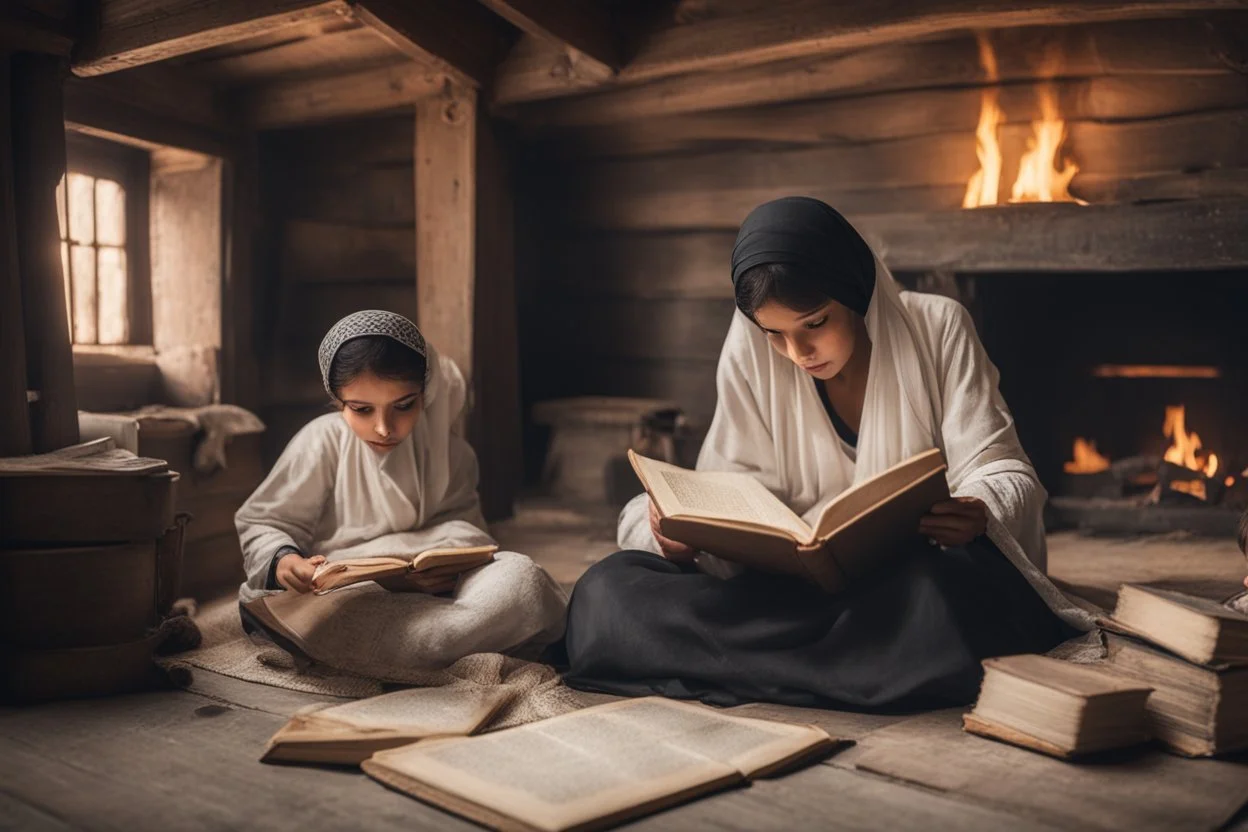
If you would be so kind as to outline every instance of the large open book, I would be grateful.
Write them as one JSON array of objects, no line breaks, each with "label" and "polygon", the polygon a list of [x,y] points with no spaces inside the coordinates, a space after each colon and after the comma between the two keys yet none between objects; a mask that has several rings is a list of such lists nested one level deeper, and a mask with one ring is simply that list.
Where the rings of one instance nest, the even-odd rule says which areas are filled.
[{"label": "large open book", "polygon": [[429,737],[465,736],[474,733],[506,703],[513,693],[502,687],[482,687],[468,692],[461,688],[436,687],[408,689],[330,707],[314,705],[299,711],[270,739],[261,757],[266,762],[295,762],[357,765],[377,751],[409,744]]},{"label": "large open book", "polygon": [[426,741],[378,753],[362,764],[364,771],[384,784],[495,829],[555,832],[604,828],[757,777],[765,776],[826,754],[843,744],[816,727],[731,716],[701,705],[651,697],[605,704],[514,728],[473,737]]},{"label": "large open book", "polygon": [[340,587],[365,581],[376,581],[389,588],[396,588],[387,579],[400,577],[410,572],[427,572],[432,577],[452,576],[478,567],[490,562],[498,548],[495,544],[473,547],[433,549],[411,556],[401,555],[364,557],[325,562],[315,570],[312,583],[314,591],[319,595]]},{"label": "large open book", "polygon": [[751,475],[737,472],[692,471],[629,452],[629,460],[662,516],[661,529],[665,536],[711,554],[762,570],[793,575],[813,582],[829,592],[836,592],[918,538],[919,521],[937,501],[949,499],[943,455],[936,448],[902,462],[849,489],[826,505],[813,529]]}]

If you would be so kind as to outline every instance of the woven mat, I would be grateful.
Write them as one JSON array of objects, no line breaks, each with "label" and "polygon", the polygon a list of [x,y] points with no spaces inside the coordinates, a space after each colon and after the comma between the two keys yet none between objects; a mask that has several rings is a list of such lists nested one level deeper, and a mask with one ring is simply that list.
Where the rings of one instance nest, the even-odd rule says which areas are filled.
[{"label": "woven mat", "polygon": [[[362,698],[378,695],[397,686],[377,680],[348,674],[320,664],[300,665],[291,655],[264,639],[253,641],[242,629],[235,600],[229,599],[207,605],[194,619],[203,636],[199,648],[157,659],[165,669],[199,668],[243,680],[296,691],[335,697]],[[454,686],[472,688],[503,686],[511,690],[510,701],[485,728],[489,731],[559,715],[581,707],[572,691],[564,685],[555,670],[549,666],[499,654],[485,653],[468,655],[447,668],[412,672],[413,686],[432,687]]]}]

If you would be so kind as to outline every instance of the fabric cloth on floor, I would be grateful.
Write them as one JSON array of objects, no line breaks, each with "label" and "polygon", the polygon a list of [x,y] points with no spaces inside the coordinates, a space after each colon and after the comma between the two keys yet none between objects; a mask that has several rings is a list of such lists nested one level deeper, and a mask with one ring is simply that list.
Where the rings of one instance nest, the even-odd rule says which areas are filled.
[{"label": "fabric cloth on floor", "polygon": [[749,572],[725,580],[686,568],[647,552],[624,550],[591,567],[573,590],[566,638],[567,682],[574,687],[626,695],[657,694],[727,706],[761,700],[789,705],[859,709],[907,709],[965,704],[975,700],[982,677],[982,658],[1013,653],[1047,651],[1078,632],[1056,617],[1022,576],[986,537],[962,548],[921,547],[901,556],[895,565],[841,595],[831,596],[795,578]]},{"label": "fabric cloth on floor", "polygon": [[[249,638],[242,629],[234,599],[205,608],[195,619],[204,638],[197,649],[156,659],[166,670],[191,669],[190,688],[194,690],[193,674],[195,667],[246,681],[323,696],[361,698],[378,695],[394,687],[378,679],[352,674],[317,663],[302,664],[267,640]],[[578,708],[575,693],[565,686],[551,667],[496,653],[476,653],[464,656],[448,667],[434,670],[412,670],[407,676],[409,686],[475,688],[504,686],[511,695],[509,702],[486,726],[489,731],[559,715]]]}]

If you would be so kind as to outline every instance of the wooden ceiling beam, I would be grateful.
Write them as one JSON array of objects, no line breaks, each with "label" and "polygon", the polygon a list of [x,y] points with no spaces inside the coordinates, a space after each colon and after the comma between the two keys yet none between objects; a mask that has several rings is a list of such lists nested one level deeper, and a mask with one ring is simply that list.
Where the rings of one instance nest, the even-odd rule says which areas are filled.
[{"label": "wooden ceiling beam", "polygon": [[595,62],[600,70],[612,75],[622,67],[622,51],[606,9],[591,0],[479,0],[482,4],[528,35],[541,38],[578,53],[582,60]]},{"label": "wooden ceiling beam", "polygon": [[415,105],[417,101],[441,92],[447,83],[446,75],[441,71],[414,63],[404,63],[385,67],[329,77],[283,81],[247,89],[240,95],[239,108],[245,123],[257,129],[281,128],[404,110]]},{"label": "wooden ceiling beam", "polygon": [[344,0],[100,0],[97,30],[80,43],[73,53],[72,70],[78,76],[93,76],[138,66],[250,38],[315,18],[346,14],[350,7]]},{"label": "wooden ceiling beam", "polygon": [[355,18],[372,28],[395,47],[422,65],[443,71],[458,83],[473,87],[488,86],[492,81],[499,63],[510,45],[506,25],[482,6],[467,0],[351,0],[350,7]]},{"label": "wooden ceiling beam", "polygon": [[[605,84],[628,85],[697,72],[732,70],[778,61],[803,58],[931,37],[968,29],[985,30],[1167,17],[1192,13],[1244,10],[1248,5],[1244,0],[1021,0],[1011,3],[986,4],[980,0],[926,0],[909,3],[829,3],[824,0],[780,0],[766,5],[750,0],[686,0],[677,4],[665,24],[642,36],[634,57]],[[585,85],[561,69],[566,57],[557,44],[547,44],[543,55],[530,58],[545,71],[534,71],[533,66],[508,67],[524,78],[499,78],[494,104],[509,104],[582,92]]]}]

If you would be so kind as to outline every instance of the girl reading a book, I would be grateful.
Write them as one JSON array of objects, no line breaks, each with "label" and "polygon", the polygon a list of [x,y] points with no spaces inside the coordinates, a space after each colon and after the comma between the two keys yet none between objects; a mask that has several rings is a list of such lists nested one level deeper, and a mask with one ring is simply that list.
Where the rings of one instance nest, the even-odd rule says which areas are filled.
[{"label": "girl reading a book", "polygon": [[[466,404],[465,383],[456,365],[426,342],[413,322],[392,312],[360,311],[339,321],[322,340],[318,356],[323,383],[339,411],[314,419],[293,438],[266,479],[235,515],[248,580],[239,588],[240,605],[277,591],[302,594],[299,614],[319,622],[304,648],[314,659],[363,675],[393,679],[396,669],[445,665],[473,652],[501,652],[544,645],[561,635],[565,602],[563,591],[531,559],[513,552],[496,552],[493,562],[463,575],[408,573],[397,593],[369,581],[320,596],[311,593],[314,570],[324,562],[379,555],[415,556],[427,550],[491,545],[476,493],[478,469],[473,449],[454,430]],[[244,624],[260,624],[243,606]]]},{"label": "girl reading a book", "polygon": [[930,448],[939,448],[947,461],[951,499],[934,505],[918,526],[914,545],[844,593],[829,595],[794,578],[750,572],[662,536],[657,511],[643,493],[621,513],[618,538],[622,550],[590,568],[572,592],[566,639],[569,683],[621,694],[660,694],[730,704],[753,700],[850,708],[891,708],[964,703],[975,699],[985,657],[1047,650],[1092,622],[1047,580],[1041,511],[1046,495],[1021,447],[996,377],[964,307],[944,297],[902,292],[879,258],[840,213],[812,198],[786,198],[760,206],[744,222],[733,250],[732,272],[737,308],[719,361],[717,409],[698,461],[697,469],[749,472],[811,526],[829,501],[851,486]]}]

